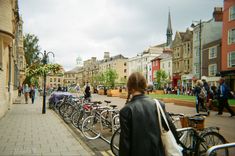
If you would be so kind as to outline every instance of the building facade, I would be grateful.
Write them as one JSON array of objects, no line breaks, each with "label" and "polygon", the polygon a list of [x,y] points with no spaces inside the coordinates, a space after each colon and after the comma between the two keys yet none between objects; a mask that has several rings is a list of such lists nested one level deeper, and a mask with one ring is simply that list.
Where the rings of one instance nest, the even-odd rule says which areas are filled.
[{"label": "building facade", "polygon": [[221,71],[221,39],[218,40],[214,41],[207,44],[203,45],[202,50],[202,57],[204,58],[202,61],[202,67],[204,67],[202,71],[203,79],[207,79],[205,80],[212,86],[217,86],[218,84],[219,77],[215,75]]},{"label": "building facade", "polygon": [[7,111],[7,110],[11,108],[13,102],[17,95],[17,87],[19,83],[18,78],[18,70],[17,57],[18,53],[16,43],[16,38],[18,37],[17,32],[17,28],[20,20],[18,6],[18,1],[16,0],[3,0],[5,1],[0,1],[0,11],[1,9],[0,18],[0,80],[1,78],[0,85],[0,119]]},{"label": "building facade", "polygon": [[117,71],[118,77],[116,81],[117,84],[122,84],[126,83],[128,76],[128,58],[127,58],[120,54],[112,57],[110,57],[109,52],[105,52],[104,57],[104,59],[99,62],[99,71],[100,73],[104,72],[109,69],[113,69]]},{"label": "building facade", "polygon": [[[148,64],[151,63],[151,59],[152,60],[158,56],[162,54],[163,48],[165,45],[166,44],[162,44],[160,45],[152,46],[145,50],[141,53],[134,57],[128,59],[128,68],[129,74],[133,73],[134,72],[141,72],[145,77],[148,83],[153,81],[148,79],[151,77],[152,79],[152,76],[148,76],[148,75],[150,68],[148,68]],[[153,69],[152,67],[151,71],[151,73]]]},{"label": "building facade", "polygon": [[77,85],[82,86],[84,83],[83,78],[83,74],[84,68],[82,67],[75,67],[75,68],[69,71],[66,71],[64,74],[64,85],[66,86]]},{"label": "building facade", "polygon": [[187,91],[187,89],[192,87],[192,76],[193,78],[192,71],[192,51],[193,43],[192,45],[193,34],[191,30],[187,29],[186,32],[176,32],[175,38],[172,44],[173,53],[172,54],[172,86],[175,87],[185,87]]},{"label": "building facade", "polygon": [[233,0],[224,0],[224,5],[223,20],[222,43],[221,66],[221,76],[223,76],[226,78],[228,86],[229,85],[231,89],[231,90],[235,91],[235,1]]},{"label": "building facade", "polygon": [[222,22],[222,13],[223,15],[222,8],[220,7],[215,7],[214,10],[213,14],[213,18],[207,21],[198,21],[197,25],[194,25],[193,34],[193,69],[194,77],[197,79],[201,79],[202,75],[203,69],[208,68],[202,66],[202,61],[204,60],[202,52],[202,49],[203,45],[204,45],[217,40],[221,38]]},{"label": "building facade", "polygon": [[89,82],[91,85],[96,86],[95,77],[98,74],[99,70],[99,61],[95,58],[97,57],[92,57],[92,58],[87,60],[83,62],[82,80],[82,86],[85,85],[86,82]]}]

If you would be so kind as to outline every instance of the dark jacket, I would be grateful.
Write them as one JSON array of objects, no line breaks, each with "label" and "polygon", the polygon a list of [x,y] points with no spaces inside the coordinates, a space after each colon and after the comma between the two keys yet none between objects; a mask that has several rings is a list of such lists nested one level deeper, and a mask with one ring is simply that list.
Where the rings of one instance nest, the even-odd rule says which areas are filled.
[{"label": "dark jacket", "polygon": [[217,90],[217,97],[220,99],[228,99],[230,90],[228,86],[224,83],[223,83],[220,85],[219,86]]},{"label": "dark jacket", "polygon": [[160,135],[159,123],[157,115],[156,105],[154,100],[144,95],[138,95],[133,97],[131,101],[123,108],[121,109],[120,114],[120,118],[121,130],[119,148],[119,156],[164,156],[164,151]]}]

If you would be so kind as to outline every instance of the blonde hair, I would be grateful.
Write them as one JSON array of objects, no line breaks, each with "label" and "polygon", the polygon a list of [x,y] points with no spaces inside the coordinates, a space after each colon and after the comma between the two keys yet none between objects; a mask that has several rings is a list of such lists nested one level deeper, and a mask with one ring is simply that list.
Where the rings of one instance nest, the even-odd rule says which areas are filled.
[{"label": "blonde hair", "polygon": [[197,80],[196,83],[197,86],[202,87],[203,85],[203,81],[201,80]]}]

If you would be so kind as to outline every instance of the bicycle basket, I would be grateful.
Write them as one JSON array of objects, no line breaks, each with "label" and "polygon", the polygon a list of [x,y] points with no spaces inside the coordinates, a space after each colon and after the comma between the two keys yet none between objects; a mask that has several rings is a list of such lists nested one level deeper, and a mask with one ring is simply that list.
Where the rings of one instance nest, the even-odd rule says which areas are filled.
[{"label": "bicycle basket", "polygon": [[205,118],[200,116],[188,117],[190,116],[183,116],[185,117],[181,117],[180,120],[182,128],[188,127],[192,127],[198,130],[200,130],[204,129],[204,124]]},{"label": "bicycle basket", "polygon": [[189,126],[192,127],[193,127],[198,130],[203,130],[204,128],[204,126],[205,118],[200,116],[195,116],[197,117],[190,117],[189,120]]}]

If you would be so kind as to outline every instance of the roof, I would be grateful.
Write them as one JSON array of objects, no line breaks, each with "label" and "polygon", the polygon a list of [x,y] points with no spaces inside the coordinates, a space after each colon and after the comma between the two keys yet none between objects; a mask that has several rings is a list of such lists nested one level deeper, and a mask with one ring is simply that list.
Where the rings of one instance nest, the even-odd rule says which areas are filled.
[{"label": "roof", "polygon": [[66,73],[73,73],[78,72],[84,69],[82,68],[84,67],[76,67],[70,70],[65,72]]},{"label": "roof", "polygon": [[127,59],[129,58],[122,56],[124,55],[118,54],[120,55],[116,55],[112,57],[111,57],[108,59],[104,59],[98,62],[101,62],[99,63],[108,62],[113,60],[122,59]]},{"label": "roof", "polygon": [[172,57],[172,53],[166,52],[164,54],[163,52],[160,56],[156,57],[150,61],[154,61],[160,59],[160,60],[166,58]]}]

